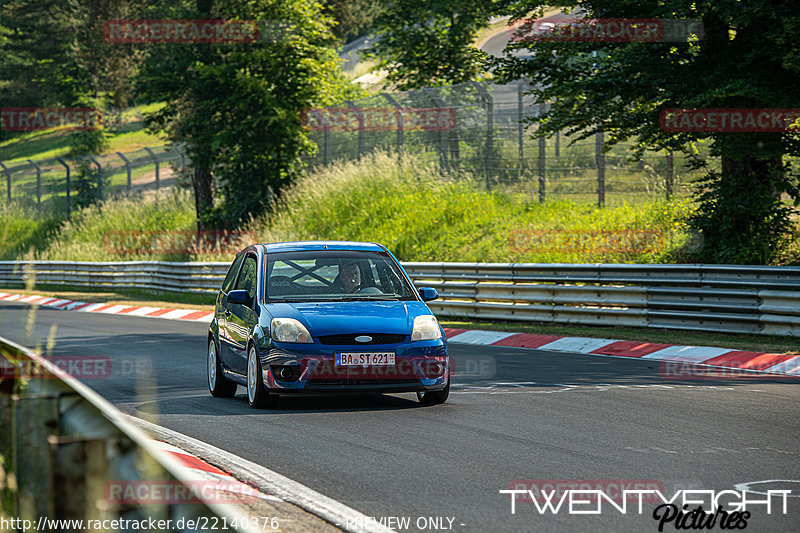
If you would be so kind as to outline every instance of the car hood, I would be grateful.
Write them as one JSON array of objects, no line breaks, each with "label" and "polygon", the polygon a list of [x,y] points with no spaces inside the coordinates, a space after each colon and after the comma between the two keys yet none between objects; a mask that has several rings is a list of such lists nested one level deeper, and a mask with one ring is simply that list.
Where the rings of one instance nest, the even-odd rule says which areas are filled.
[{"label": "car hood", "polygon": [[294,318],[302,322],[313,336],[349,333],[381,333],[410,334],[416,316],[432,313],[422,301],[352,301],[351,302],[285,303],[271,305],[269,311],[273,317]]}]

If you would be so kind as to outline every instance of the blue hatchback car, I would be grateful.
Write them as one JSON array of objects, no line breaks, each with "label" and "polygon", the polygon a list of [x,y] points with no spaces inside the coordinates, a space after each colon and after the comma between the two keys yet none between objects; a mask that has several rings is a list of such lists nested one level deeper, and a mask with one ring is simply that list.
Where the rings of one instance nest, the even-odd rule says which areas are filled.
[{"label": "blue hatchback car", "polygon": [[444,331],[425,303],[438,297],[436,289],[424,287],[417,290],[395,257],[383,246],[372,243],[342,242],[288,242],[251,245],[238,253],[223,281],[208,334],[207,373],[210,392],[214,397],[232,397],[240,384],[246,386],[250,405],[255,408],[275,406],[280,395],[368,392],[381,393],[416,392],[421,403],[438,404],[447,401],[450,384],[450,364]]}]

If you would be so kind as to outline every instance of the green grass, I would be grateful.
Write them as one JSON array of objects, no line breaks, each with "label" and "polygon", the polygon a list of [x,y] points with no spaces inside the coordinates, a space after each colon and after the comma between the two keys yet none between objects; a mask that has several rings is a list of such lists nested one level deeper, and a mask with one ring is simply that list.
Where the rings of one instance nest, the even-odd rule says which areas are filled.
[{"label": "green grass", "polygon": [[122,234],[141,234],[145,232],[190,232],[196,230],[196,224],[193,199],[187,191],[177,190],[171,194],[145,200],[136,197],[104,202],[101,212],[95,207],[88,207],[75,213],[71,220],[62,222],[57,237],[49,240],[45,247],[38,247],[34,255],[37,259],[56,260],[110,261],[145,259],[154,260],[183,260],[192,258],[166,251],[160,252],[133,247],[121,253],[114,250],[111,239]]},{"label": "green grass", "polygon": [[[303,179],[290,191],[276,216],[253,224],[250,228],[264,240],[317,239],[375,241],[384,244],[402,260],[413,261],[520,262],[667,262],[686,239],[678,220],[692,210],[687,201],[640,201],[604,208],[560,200],[538,204],[533,201],[529,193],[496,190],[489,193],[473,179],[451,180],[440,177],[432,165],[425,166],[413,157],[404,158],[402,165],[397,165],[397,155],[378,153],[357,162],[335,164]],[[629,247],[603,246],[614,234],[628,240]]]},{"label": "green grass", "polygon": [[44,251],[58,235],[60,220],[57,216],[39,216],[33,208],[26,209],[14,204],[0,207],[0,260],[24,259],[29,255]]}]

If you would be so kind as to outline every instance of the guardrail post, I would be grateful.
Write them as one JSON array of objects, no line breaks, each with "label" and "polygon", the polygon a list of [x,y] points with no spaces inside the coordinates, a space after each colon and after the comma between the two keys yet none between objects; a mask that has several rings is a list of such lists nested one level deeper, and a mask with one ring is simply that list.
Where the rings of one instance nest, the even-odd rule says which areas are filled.
[{"label": "guardrail post", "polygon": [[0,161],[0,166],[4,171],[6,175],[7,179],[7,200],[10,205],[11,202],[11,175],[10,171],[6,165],[1,162]]},{"label": "guardrail post", "polygon": [[146,147],[143,149],[148,152],[155,164],[156,190],[157,194],[160,189],[160,165],[158,159],[150,148]]},{"label": "guardrail post", "polygon": [[95,503],[104,499],[105,480],[111,479],[109,463],[106,457],[106,441],[101,439],[83,439],[70,437],[50,436],[49,441],[53,471],[52,491],[59,496],[54,499],[53,517],[57,520],[101,520],[110,518],[110,513],[103,507]]},{"label": "guardrail post", "polygon": [[358,140],[358,153],[359,159],[364,153],[364,142],[365,140],[364,135],[365,131],[364,130],[365,126],[364,117],[363,111],[358,108],[352,101],[349,100],[345,102],[351,109],[355,110],[358,114],[359,125]]},{"label": "guardrail post", "polygon": [[[58,396],[52,396],[39,392],[32,393],[28,391],[24,396],[14,395],[14,429],[16,450],[14,455],[13,468],[19,482],[18,505],[17,516],[53,516],[52,468],[48,438],[58,432],[59,426]],[[40,375],[31,379],[42,379]]]},{"label": "guardrail post", "polygon": [[97,168],[98,173],[97,178],[97,192],[96,197],[97,199],[98,211],[102,210],[100,206],[102,201],[102,184],[103,174],[102,167],[95,157],[90,155],[88,158]]},{"label": "guardrail post", "polygon": [[125,165],[127,176],[127,188],[129,192],[132,188],[132,178],[130,161],[125,157],[125,155],[120,152],[116,152],[116,155],[121,159],[122,159]]},{"label": "guardrail post", "polygon": [[60,157],[56,157],[56,160],[65,168],[66,172],[66,202],[67,218],[70,219],[71,215],[71,201],[70,197],[71,191],[70,182],[71,174],[71,170],[68,164]]},{"label": "guardrail post", "polygon": [[36,187],[37,205],[37,209],[41,209],[41,168],[32,160],[28,159],[27,161],[36,171],[37,178],[36,179]]},{"label": "guardrail post", "polygon": [[666,156],[666,171],[665,180],[666,200],[669,201],[671,200],[673,194],[674,174],[674,153],[671,148]]},{"label": "guardrail post", "polygon": [[397,116],[397,124],[398,128],[397,133],[397,145],[398,155],[399,161],[402,157],[401,153],[403,148],[404,136],[404,128],[402,110],[401,106],[388,94],[382,92],[382,96],[384,96],[395,109]]},{"label": "guardrail post", "polygon": [[603,150],[604,142],[604,136],[603,132],[597,132],[596,137],[596,153],[597,175],[597,183],[598,207],[604,207],[605,203],[605,158]]},{"label": "guardrail post", "polygon": [[[13,442],[14,434],[12,430],[13,426],[13,420],[14,404],[12,400],[12,392],[14,380],[9,379],[4,379],[0,384],[0,428],[4,428],[0,433],[0,455],[7,459],[6,470],[12,465],[8,462],[12,458]],[[0,369],[4,374],[10,363],[0,354]]]}]

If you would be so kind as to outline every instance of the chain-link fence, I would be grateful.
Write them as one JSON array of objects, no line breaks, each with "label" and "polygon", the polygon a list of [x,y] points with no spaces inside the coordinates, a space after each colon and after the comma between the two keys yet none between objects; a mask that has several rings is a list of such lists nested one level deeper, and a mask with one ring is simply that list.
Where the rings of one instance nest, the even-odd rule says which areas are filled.
[{"label": "chain-link fence", "polygon": [[[5,200],[9,203],[14,202],[26,207],[37,207],[43,212],[62,212],[68,216],[74,210],[81,195],[88,196],[102,200],[133,191],[144,192],[174,185],[177,180],[175,171],[187,167],[187,157],[177,144],[144,148],[129,152],[91,156],[79,160],[61,157],[38,160],[19,160],[8,163],[0,162],[1,190],[5,189]],[[85,177],[81,178],[82,171]]]},{"label": "chain-link fence", "polygon": [[[547,105],[532,101],[527,84],[521,82],[506,85],[471,83],[390,94],[380,94],[332,108],[310,111],[305,120],[319,151],[308,160],[312,165],[325,165],[337,160],[351,160],[376,149],[397,149],[413,152],[425,160],[436,163],[442,172],[462,171],[485,183],[486,188],[513,187],[528,191],[539,201],[561,197],[596,202],[602,206],[608,201],[689,195],[688,186],[697,175],[688,167],[688,158],[664,152],[646,152],[642,158],[635,158],[631,143],[620,143],[605,153],[603,134],[572,142],[573,138],[560,134],[535,140],[532,135],[536,127],[523,120],[547,111]],[[717,162],[708,161],[712,169]]]}]

